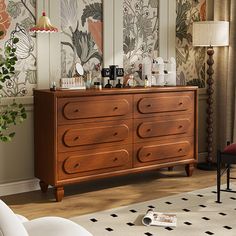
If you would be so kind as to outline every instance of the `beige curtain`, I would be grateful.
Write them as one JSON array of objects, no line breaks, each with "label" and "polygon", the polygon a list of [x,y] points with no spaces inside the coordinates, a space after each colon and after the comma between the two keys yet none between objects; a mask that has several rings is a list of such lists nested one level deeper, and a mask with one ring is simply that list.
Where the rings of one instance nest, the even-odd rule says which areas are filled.
[{"label": "beige curtain", "polygon": [[214,57],[215,61],[215,76],[214,74],[215,82],[215,118],[214,122],[215,138],[215,149],[217,149],[225,147],[227,141],[236,142],[236,114],[235,116],[236,108],[235,110],[236,102],[235,94],[236,88],[236,0],[214,0],[214,20],[225,20],[230,22],[230,47],[215,48],[215,53]]}]

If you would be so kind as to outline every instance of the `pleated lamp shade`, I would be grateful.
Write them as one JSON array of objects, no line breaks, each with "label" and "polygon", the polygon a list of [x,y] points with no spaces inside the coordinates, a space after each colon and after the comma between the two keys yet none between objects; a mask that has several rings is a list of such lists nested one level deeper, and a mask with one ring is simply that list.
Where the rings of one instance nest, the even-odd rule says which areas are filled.
[{"label": "pleated lamp shade", "polygon": [[228,46],[229,44],[229,22],[225,21],[203,21],[199,22],[194,22],[193,25],[193,46]]},{"label": "pleated lamp shade", "polygon": [[47,17],[45,12],[43,12],[41,17],[39,18],[38,22],[35,26],[30,29],[31,32],[41,32],[43,33],[58,32],[58,29],[52,25],[49,18]]}]

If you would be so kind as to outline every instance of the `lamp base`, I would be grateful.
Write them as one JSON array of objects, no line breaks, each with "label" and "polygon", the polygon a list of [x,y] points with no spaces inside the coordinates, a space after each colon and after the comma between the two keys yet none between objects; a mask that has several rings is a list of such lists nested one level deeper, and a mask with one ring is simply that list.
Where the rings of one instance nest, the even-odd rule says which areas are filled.
[{"label": "lamp base", "polygon": [[207,163],[199,163],[197,164],[197,168],[201,170],[212,171],[216,171],[217,169],[217,164],[215,163],[209,162],[205,162]]}]

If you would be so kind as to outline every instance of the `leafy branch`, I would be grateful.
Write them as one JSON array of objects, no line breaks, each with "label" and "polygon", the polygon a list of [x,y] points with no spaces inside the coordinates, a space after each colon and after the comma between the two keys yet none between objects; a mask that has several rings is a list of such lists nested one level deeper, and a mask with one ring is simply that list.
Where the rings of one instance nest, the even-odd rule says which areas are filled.
[{"label": "leafy branch", "polygon": [[14,102],[6,107],[2,107],[2,108],[0,111],[0,141],[6,142],[11,141],[14,136],[15,136],[15,132],[12,132],[8,131],[9,129],[12,125],[16,125],[23,122],[27,117],[25,109],[22,104],[18,104],[15,102]]},{"label": "leafy branch", "polygon": [[[15,125],[20,123],[24,121],[27,117],[25,109],[22,104],[18,104],[15,102],[14,102],[6,107],[4,106],[1,107],[0,112],[0,141],[5,142],[11,141],[15,134],[15,132],[10,132],[9,130],[13,124],[14,125]],[[15,45],[19,42],[19,38],[13,38],[12,42],[12,46],[6,46],[4,51],[4,55],[0,55],[0,90],[4,89],[2,84],[8,81],[13,77],[14,77],[15,71],[15,65],[18,59],[17,58],[16,53],[16,49]],[[0,31],[0,36],[4,34]]]}]

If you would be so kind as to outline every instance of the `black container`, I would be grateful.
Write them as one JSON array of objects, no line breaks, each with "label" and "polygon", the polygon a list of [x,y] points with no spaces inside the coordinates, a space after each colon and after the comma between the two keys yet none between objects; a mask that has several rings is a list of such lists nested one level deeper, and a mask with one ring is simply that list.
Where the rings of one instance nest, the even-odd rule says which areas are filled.
[{"label": "black container", "polygon": [[120,79],[118,79],[118,83],[116,84],[116,88],[122,88],[123,86],[120,81]]},{"label": "black container", "polygon": [[108,82],[105,86],[105,88],[111,88],[114,87],[110,84],[110,80],[108,80]]}]

